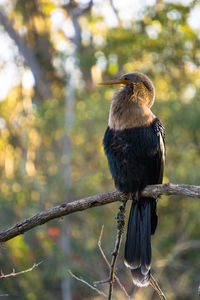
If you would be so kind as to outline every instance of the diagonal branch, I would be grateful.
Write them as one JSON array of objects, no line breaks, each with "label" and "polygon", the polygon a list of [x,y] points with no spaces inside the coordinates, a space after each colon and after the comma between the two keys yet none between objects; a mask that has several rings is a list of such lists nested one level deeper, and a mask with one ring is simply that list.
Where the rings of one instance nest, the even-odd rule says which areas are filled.
[{"label": "diagonal branch", "polygon": [[91,288],[91,289],[95,291],[100,295],[105,296],[103,297],[107,298],[107,295],[92,285],[88,283],[88,282],[83,279],[78,277],[75,275],[69,270],[68,269],[69,274],[74,278],[79,281],[85,284]]},{"label": "diagonal branch", "polygon": [[42,70],[34,53],[31,48],[28,47],[25,42],[17,32],[16,32],[7,16],[0,10],[0,24],[2,24],[5,30],[8,34],[12,40],[14,40],[15,43],[18,48],[19,51],[23,57],[26,63],[30,68],[34,76],[35,81],[38,92],[43,99],[50,98],[52,97],[52,93],[51,88],[49,83],[44,77],[43,70]]},{"label": "diagonal branch", "polygon": [[158,295],[160,298],[160,299],[167,300],[167,299],[163,292],[158,284],[158,283],[152,275],[153,274],[150,274],[150,278],[149,282],[152,287]]},{"label": "diagonal branch", "polygon": [[42,261],[38,263],[33,263],[35,264],[31,267],[25,270],[19,272],[15,272],[14,268],[12,272],[13,273],[6,274],[5,275],[1,269],[1,272],[0,279],[3,279],[16,276],[29,272],[31,272],[31,271],[42,263]]},{"label": "diagonal branch", "polygon": [[113,10],[114,13],[120,26],[122,25],[122,22],[119,16],[118,10],[116,9],[114,5],[113,0],[109,0],[110,5]]},{"label": "diagonal branch", "polygon": [[[57,218],[79,211],[86,210],[86,209],[111,203],[113,202],[125,200],[126,196],[121,193],[117,191],[113,191],[102,194],[99,194],[86,198],[63,204],[41,212],[1,232],[0,233],[0,242],[5,242],[39,225],[41,225],[53,219]],[[200,186],[194,186],[190,185],[178,184],[167,183],[167,184],[147,186],[142,193],[143,196],[148,196],[157,198],[161,195],[179,195],[183,196],[200,198]]]}]

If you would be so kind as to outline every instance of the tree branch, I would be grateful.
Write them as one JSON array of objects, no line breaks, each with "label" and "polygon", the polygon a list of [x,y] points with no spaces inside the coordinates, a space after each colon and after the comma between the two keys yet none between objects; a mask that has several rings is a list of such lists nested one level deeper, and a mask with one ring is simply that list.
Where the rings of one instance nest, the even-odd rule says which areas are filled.
[{"label": "tree branch", "polygon": [[[98,245],[100,251],[104,260],[109,268],[110,270],[110,266],[111,267],[109,262],[102,248],[101,243],[103,232],[104,226],[103,224],[99,238]],[[122,291],[123,291],[127,298],[127,299],[131,300],[131,298],[127,292],[125,288],[122,284],[119,279],[116,275],[117,274],[114,274],[114,278],[120,287]],[[106,280],[97,281],[92,284],[95,286],[98,284],[102,284],[109,283],[110,280],[108,279],[104,279]]]},{"label": "tree branch", "polygon": [[[126,199],[125,195],[117,191],[113,191],[102,194],[99,194],[86,198],[63,204],[41,212],[1,232],[0,233],[0,242],[5,242],[39,225],[41,225],[53,219],[61,217],[75,212],[85,210],[94,207],[99,206],[118,201],[121,201]],[[166,183],[168,184],[156,185],[148,186],[143,190],[142,195],[147,197],[148,196],[157,198],[161,195],[179,195],[183,196],[200,198],[200,186],[195,186],[182,184],[178,184]]]},{"label": "tree branch", "polygon": [[7,16],[0,10],[0,24],[2,24],[5,30],[8,34],[12,40],[14,40],[15,43],[18,48],[19,51],[23,57],[26,63],[30,68],[33,74],[38,92],[43,99],[51,98],[52,97],[52,93],[51,88],[49,83],[44,77],[43,70],[42,70],[34,53],[31,48],[28,47],[25,42],[17,32],[16,32]]},{"label": "tree branch", "polygon": [[114,5],[113,0],[109,0],[110,5],[113,10],[114,13],[117,19],[120,26],[122,25],[122,22],[119,16],[118,10],[116,9]]},{"label": "tree branch", "polygon": [[112,259],[110,265],[109,285],[109,289],[108,300],[111,300],[112,298],[113,291],[113,287],[115,276],[115,267],[116,265],[122,239],[123,234],[124,230],[125,222],[125,209],[127,201],[126,199],[120,206],[119,209],[116,219],[117,219],[117,232],[114,249],[112,253]]},{"label": "tree branch", "polygon": [[0,279],[3,279],[16,276],[29,272],[30,272],[35,268],[39,266],[42,262],[42,261],[38,263],[33,263],[35,264],[31,267],[25,270],[19,272],[15,272],[15,269],[13,269],[12,273],[6,274],[5,275],[1,269],[1,272]]},{"label": "tree branch", "polygon": [[158,295],[159,295],[160,299],[167,300],[167,299],[163,292],[158,284],[158,283],[152,275],[153,274],[150,274],[150,278],[149,282],[153,289],[155,290]]},{"label": "tree branch", "polygon": [[68,270],[69,274],[74,278],[79,281],[85,284],[91,288],[91,289],[95,291],[100,295],[105,296],[103,297],[107,298],[107,295],[92,285],[88,283],[88,282],[83,279],[78,277],[71,272],[71,270]]}]

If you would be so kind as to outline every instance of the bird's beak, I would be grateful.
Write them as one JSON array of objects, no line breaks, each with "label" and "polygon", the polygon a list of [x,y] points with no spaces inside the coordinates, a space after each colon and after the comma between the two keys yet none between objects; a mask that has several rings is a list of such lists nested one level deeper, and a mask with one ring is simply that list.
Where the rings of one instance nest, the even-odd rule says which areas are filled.
[{"label": "bird's beak", "polygon": [[113,80],[106,82],[99,83],[96,85],[106,85],[121,84],[126,84],[127,83],[123,78],[119,78],[121,79]]}]

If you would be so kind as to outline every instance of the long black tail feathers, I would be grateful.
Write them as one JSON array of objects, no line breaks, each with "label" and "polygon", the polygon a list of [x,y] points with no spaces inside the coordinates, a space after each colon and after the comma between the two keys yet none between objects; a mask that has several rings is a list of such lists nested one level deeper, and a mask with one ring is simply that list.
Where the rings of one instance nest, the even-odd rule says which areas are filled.
[{"label": "long black tail feathers", "polygon": [[151,261],[151,234],[154,234],[157,225],[156,204],[156,200],[153,198],[143,198],[143,197],[138,200],[133,200],[129,218],[127,233],[125,248],[125,254],[124,261],[126,266],[131,269],[134,284],[141,287],[148,286],[149,284]]}]

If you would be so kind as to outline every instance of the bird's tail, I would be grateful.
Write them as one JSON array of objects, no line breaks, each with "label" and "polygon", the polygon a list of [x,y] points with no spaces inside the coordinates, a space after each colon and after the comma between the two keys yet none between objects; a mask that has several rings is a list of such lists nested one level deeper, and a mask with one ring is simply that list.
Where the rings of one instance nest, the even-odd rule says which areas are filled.
[{"label": "bird's tail", "polygon": [[154,234],[157,225],[156,204],[156,199],[152,198],[146,198],[142,197],[138,200],[133,200],[129,218],[127,233],[125,248],[125,258],[124,258],[126,266],[131,269],[134,284],[138,286],[147,286],[149,283],[150,272],[151,262],[151,234]]}]

